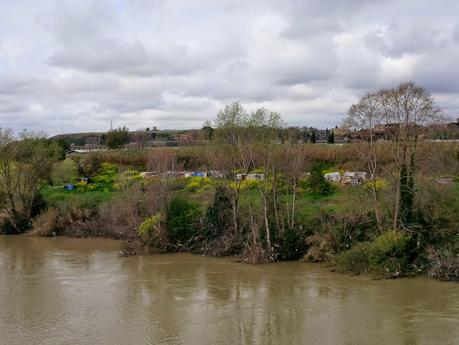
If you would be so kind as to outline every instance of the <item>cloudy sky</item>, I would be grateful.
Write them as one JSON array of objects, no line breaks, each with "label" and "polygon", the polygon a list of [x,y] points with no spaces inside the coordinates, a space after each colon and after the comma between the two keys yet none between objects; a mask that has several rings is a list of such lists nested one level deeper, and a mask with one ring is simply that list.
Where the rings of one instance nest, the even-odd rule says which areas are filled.
[{"label": "cloudy sky", "polygon": [[0,127],[46,131],[50,134],[109,129],[111,119],[115,126],[127,125],[131,130],[155,125],[161,128],[198,128],[207,120],[212,120],[223,105],[239,100],[249,111],[262,106],[280,112],[289,125],[329,127],[340,123],[350,105],[366,92],[384,87],[396,86],[400,81],[413,80],[423,85],[436,96],[440,106],[452,116],[459,117],[459,1],[405,0],[218,0],[0,0]]}]

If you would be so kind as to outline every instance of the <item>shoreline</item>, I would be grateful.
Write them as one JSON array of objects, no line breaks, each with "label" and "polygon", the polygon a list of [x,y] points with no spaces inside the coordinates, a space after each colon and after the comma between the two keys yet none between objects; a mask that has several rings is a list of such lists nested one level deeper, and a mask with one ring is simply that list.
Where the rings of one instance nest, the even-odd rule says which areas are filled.
[{"label": "shoreline", "polygon": [[[457,283],[458,281],[437,279],[430,277],[425,273],[421,274],[387,276],[382,273],[374,272],[355,272],[337,269],[335,264],[328,262],[309,262],[303,259],[295,260],[287,260],[271,262],[257,263],[252,263],[244,259],[240,256],[233,255],[221,256],[215,256],[198,253],[194,253],[190,251],[183,251],[159,253],[150,252],[145,248],[132,255],[119,255],[126,240],[100,236],[92,236],[78,237],[70,236],[65,234],[56,236],[41,236],[38,234],[31,234],[31,232],[26,233],[11,235],[4,235],[0,234],[0,238],[18,238],[39,239],[43,241],[81,241],[88,243],[92,242],[107,243],[116,243],[120,247],[111,249],[122,259],[127,259],[133,257],[153,258],[159,256],[163,257],[172,256],[188,256],[196,258],[204,258],[214,260],[220,260],[235,264],[241,264],[255,267],[278,266],[294,263],[313,267],[318,270],[346,277],[357,278],[365,280],[385,281],[389,280],[408,279],[414,279],[418,278],[433,281]],[[86,249],[92,249],[96,250],[99,249],[90,247]]]}]

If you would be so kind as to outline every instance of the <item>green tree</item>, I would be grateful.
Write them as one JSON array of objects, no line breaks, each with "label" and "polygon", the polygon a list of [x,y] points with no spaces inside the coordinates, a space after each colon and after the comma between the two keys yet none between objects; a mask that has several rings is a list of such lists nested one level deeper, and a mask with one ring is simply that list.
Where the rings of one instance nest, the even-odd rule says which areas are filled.
[{"label": "green tree", "polygon": [[106,144],[109,148],[113,149],[117,149],[123,146],[128,142],[129,136],[128,129],[125,127],[121,127],[119,128],[108,132],[106,136]]},{"label": "green tree", "polygon": [[58,157],[62,160],[64,160],[66,156],[66,154],[70,147],[70,144],[64,139],[61,138],[57,140],[52,140],[54,141],[58,144],[61,150],[60,151],[60,157]]},{"label": "green tree", "polygon": [[313,130],[310,138],[310,142],[313,144],[317,143],[316,142],[316,135],[315,130]]},{"label": "green tree", "polygon": [[315,163],[311,169],[311,174],[309,180],[309,187],[312,193],[316,195],[325,195],[329,194],[332,190],[330,183],[325,179],[323,172],[323,165],[319,163]]},{"label": "green tree", "polygon": [[188,246],[193,239],[198,228],[198,225],[201,214],[201,210],[197,204],[179,196],[175,196],[171,201],[167,211],[166,224],[166,228],[168,232],[170,241],[175,245],[179,247]]},{"label": "green tree", "polygon": [[334,144],[334,132],[335,131],[331,130],[328,135],[327,138],[327,143],[332,144]]},{"label": "green tree", "polygon": [[208,124],[206,124],[206,125],[202,127],[201,132],[202,136],[204,139],[205,140],[212,140],[213,138],[214,132],[214,128]]},{"label": "green tree", "polygon": [[230,190],[226,187],[221,186],[217,186],[215,190],[213,203],[208,207],[206,215],[206,219],[207,231],[210,238],[216,238],[224,233],[228,229],[232,226],[232,210],[231,195]]},{"label": "green tree", "polygon": [[11,131],[4,130],[0,130],[0,190],[1,200],[0,205],[7,215],[7,222],[9,225],[9,232],[16,233],[24,232],[30,225],[30,221],[37,209],[37,202],[40,197],[40,193],[42,189],[47,183],[51,175],[53,164],[59,159],[60,149],[59,145],[46,139],[44,135],[25,132],[21,133],[19,137],[14,137]]}]

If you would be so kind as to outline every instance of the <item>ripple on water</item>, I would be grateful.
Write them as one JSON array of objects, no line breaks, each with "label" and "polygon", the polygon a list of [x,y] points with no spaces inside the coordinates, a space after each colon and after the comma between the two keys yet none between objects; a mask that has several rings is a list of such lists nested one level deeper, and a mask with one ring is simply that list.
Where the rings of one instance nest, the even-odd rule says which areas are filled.
[{"label": "ripple on water", "polygon": [[376,281],[363,277],[353,277],[332,273],[319,267],[297,262],[253,266],[246,264],[236,264],[227,259],[204,258],[190,255],[139,256],[124,259],[117,256],[118,246],[114,241],[58,239],[53,240],[6,238],[0,237],[0,345],[39,344],[53,345],[62,344],[159,344],[341,344],[454,344],[459,338],[459,286],[425,279],[404,279],[393,281]]}]

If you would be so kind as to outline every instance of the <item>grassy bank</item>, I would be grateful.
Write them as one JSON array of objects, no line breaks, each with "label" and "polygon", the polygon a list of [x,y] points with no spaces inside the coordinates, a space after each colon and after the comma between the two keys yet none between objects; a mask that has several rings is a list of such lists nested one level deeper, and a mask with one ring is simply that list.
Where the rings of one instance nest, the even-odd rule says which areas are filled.
[{"label": "grassy bank", "polygon": [[[62,181],[56,180],[41,191],[47,207],[33,221],[34,231],[45,236],[60,234],[75,236],[102,236],[128,240],[131,254],[140,246],[155,252],[188,251],[210,255],[236,255],[249,262],[259,262],[301,259],[314,262],[329,262],[341,270],[380,273],[390,277],[427,273],[441,279],[457,279],[458,259],[459,183],[454,179],[446,184],[437,183],[437,179],[442,176],[455,177],[457,163],[454,154],[441,167],[423,168],[416,182],[417,193],[414,220],[400,229],[390,229],[394,191],[389,175],[378,185],[385,228],[378,228],[374,212],[372,195],[367,181],[354,186],[331,182],[308,173],[317,169],[322,177],[325,172],[362,169],[362,162],[352,152],[351,146],[308,145],[300,153],[309,156],[308,164],[304,165],[294,182],[286,177],[288,171],[270,177],[265,181],[238,181],[234,178],[237,171],[227,171],[225,178],[193,177],[173,177],[159,173],[157,177],[140,178],[139,170],[152,170],[151,160],[160,153],[164,170],[184,169],[185,161],[189,168],[204,170],[216,168],[209,158],[218,154],[208,147],[169,150],[144,152],[142,160],[125,164],[126,152],[112,151],[108,154],[91,154],[67,158],[66,164],[72,163],[75,174],[66,182],[74,185],[74,190],[65,190]],[[237,229],[234,224],[235,201],[237,201]],[[446,155],[450,147],[444,147],[442,152],[436,151],[436,155]],[[88,177],[88,182],[80,183],[77,179],[82,176]],[[266,226],[270,229],[269,250]],[[56,172],[61,168],[62,162],[55,166]],[[317,160],[322,154],[325,160]],[[252,171],[260,171],[253,166]]]}]

